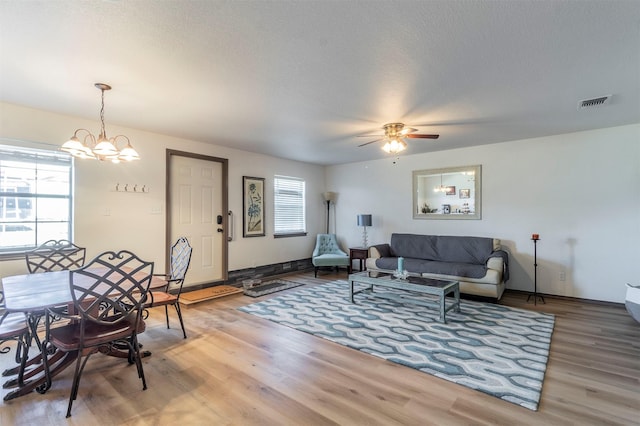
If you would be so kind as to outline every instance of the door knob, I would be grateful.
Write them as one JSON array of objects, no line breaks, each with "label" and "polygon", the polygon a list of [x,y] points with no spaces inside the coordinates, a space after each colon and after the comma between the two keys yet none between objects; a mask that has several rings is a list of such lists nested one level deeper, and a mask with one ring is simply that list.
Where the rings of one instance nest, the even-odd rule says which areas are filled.
[{"label": "door knob", "polygon": [[225,231],[221,228],[219,228],[218,227],[217,232],[221,233]]}]

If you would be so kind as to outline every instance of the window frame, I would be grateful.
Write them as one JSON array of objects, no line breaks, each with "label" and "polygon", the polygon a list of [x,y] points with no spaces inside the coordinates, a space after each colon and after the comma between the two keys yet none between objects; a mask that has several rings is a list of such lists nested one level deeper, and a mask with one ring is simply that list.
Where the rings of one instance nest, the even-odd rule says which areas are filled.
[{"label": "window frame", "polygon": [[[39,226],[47,224],[66,223],[66,234],[55,239],[66,239],[73,242],[73,232],[74,216],[73,205],[74,199],[73,195],[74,189],[74,162],[72,156],[58,151],[0,144],[0,170],[6,170],[17,167],[10,167],[2,162],[22,162],[27,164],[31,167],[35,167],[35,174],[34,181],[36,188],[34,192],[20,193],[15,189],[8,186],[0,187],[0,199],[3,203],[6,197],[13,198],[16,206],[23,200],[31,201],[30,206],[32,210],[43,200],[66,200],[68,211],[68,216],[66,220],[39,219],[37,213],[32,219],[22,220],[17,217],[15,221],[8,221],[5,206],[3,206],[0,222],[0,235],[5,234],[5,225],[35,224],[34,237],[29,241],[29,245],[11,246],[0,245],[0,260],[10,260],[22,258],[26,252],[35,248],[44,242],[38,235],[42,235]],[[43,169],[45,165],[56,165],[67,167],[67,170],[63,170],[68,182],[68,187],[62,193],[38,192],[38,172]],[[0,173],[0,180],[12,178],[4,173]]]},{"label": "window frame", "polygon": [[[306,182],[304,179],[296,177],[279,175],[274,176],[273,192],[274,206],[273,210],[274,214],[274,238],[283,238],[303,236],[307,236],[306,207]],[[295,207],[302,210],[301,215],[297,218],[302,220],[302,229],[296,229],[292,228],[284,231],[279,230],[278,218],[283,208],[281,205],[283,202],[281,191],[287,190],[279,185],[279,181],[289,182],[290,183],[297,182],[301,183],[301,189],[296,190],[300,195],[301,203]]]}]

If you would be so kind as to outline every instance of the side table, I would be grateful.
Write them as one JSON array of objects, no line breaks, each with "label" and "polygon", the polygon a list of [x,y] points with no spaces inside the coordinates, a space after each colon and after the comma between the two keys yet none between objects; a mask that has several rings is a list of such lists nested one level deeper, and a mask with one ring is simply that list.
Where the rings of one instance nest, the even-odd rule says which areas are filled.
[{"label": "side table", "polygon": [[359,260],[359,271],[366,271],[366,260],[368,256],[368,248],[360,247],[353,248],[349,248],[350,265],[352,265],[353,260]]}]

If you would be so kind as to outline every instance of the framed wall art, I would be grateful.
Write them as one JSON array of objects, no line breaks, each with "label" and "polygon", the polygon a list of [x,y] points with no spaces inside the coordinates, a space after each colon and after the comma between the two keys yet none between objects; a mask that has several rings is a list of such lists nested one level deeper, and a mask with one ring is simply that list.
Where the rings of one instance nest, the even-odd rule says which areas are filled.
[{"label": "framed wall art", "polygon": [[243,237],[256,237],[265,236],[265,222],[264,199],[264,186],[265,178],[243,176]]},{"label": "framed wall art", "polygon": [[466,199],[470,198],[470,189],[460,189],[459,192],[459,198],[462,199]]}]

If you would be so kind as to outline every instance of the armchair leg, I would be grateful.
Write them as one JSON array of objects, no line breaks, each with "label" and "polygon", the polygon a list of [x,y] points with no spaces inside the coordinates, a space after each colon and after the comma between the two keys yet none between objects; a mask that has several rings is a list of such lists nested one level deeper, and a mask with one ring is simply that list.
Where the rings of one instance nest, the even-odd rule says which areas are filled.
[{"label": "armchair leg", "polygon": [[19,387],[24,387],[24,372],[27,362],[28,358],[29,346],[29,341],[30,337],[28,332],[19,337],[18,342],[16,348],[16,357],[20,356],[20,367],[17,378]]},{"label": "armchair leg", "polygon": [[39,350],[42,350],[41,342],[37,333],[38,326],[41,320],[41,316],[35,316],[29,315],[28,320],[28,324],[31,331],[28,337],[27,343],[30,347],[34,339]]},{"label": "armchair leg", "polygon": [[66,416],[68,419],[71,415],[73,401],[77,399],[78,390],[81,376],[88,360],[91,354],[87,354],[83,359],[82,353],[82,349],[78,349],[78,357],[76,361],[76,366],[72,385],[72,389],[70,395]]},{"label": "armchair leg", "polygon": [[319,267],[315,266],[317,267],[314,267],[314,277],[318,278],[317,277],[317,274]]},{"label": "armchair leg", "polygon": [[179,305],[179,301],[174,304],[175,309],[176,309],[180,324],[182,328],[184,339],[188,338],[187,337],[185,329],[183,322],[183,319],[181,313],[181,309]]}]

